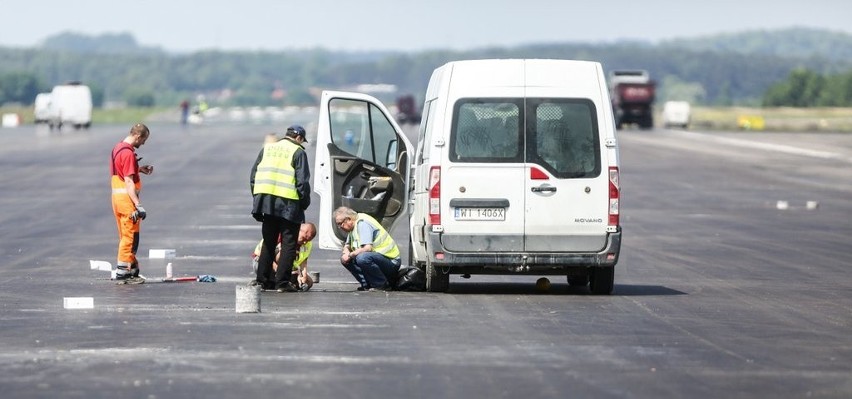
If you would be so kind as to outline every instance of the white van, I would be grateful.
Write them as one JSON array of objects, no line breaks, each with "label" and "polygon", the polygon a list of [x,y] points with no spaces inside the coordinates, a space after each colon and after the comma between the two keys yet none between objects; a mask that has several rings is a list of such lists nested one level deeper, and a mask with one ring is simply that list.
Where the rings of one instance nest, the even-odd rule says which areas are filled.
[{"label": "white van", "polygon": [[40,93],[35,96],[34,102],[34,124],[44,123],[48,122],[49,115],[50,109],[51,97],[51,93]]},{"label": "white van", "polygon": [[685,101],[668,101],[664,103],[662,117],[664,126],[668,128],[673,127],[680,127],[684,129],[687,129],[690,123],[691,115],[691,110],[690,103]]},{"label": "white van", "polygon": [[614,284],[614,268],[620,253],[621,229],[619,222],[619,162],[613,115],[602,66],[594,61],[520,60],[453,61],[434,70],[427,89],[416,150],[383,104],[366,94],[323,91],[318,125],[314,188],[320,197],[319,239],[321,248],[339,248],[345,236],[333,223],[332,211],[342,204],[375,217],[389,230],[400,217],[410,217],[410,263],[426,270],[428,291],[446,291],[450,274],[564,275],[572,286],[589,286],[594,294],[610,294]]},{"label": "white van", "polygon": [[91,124],[92,112],[92,98],[90,88],[77,82],[70,82],[66,84],[55,86],[52,91],[47,123],[48,123],[51,129],[54,127],[60,128],[64,125],[72,125],[75,129],[84,128],[89,128]]}]

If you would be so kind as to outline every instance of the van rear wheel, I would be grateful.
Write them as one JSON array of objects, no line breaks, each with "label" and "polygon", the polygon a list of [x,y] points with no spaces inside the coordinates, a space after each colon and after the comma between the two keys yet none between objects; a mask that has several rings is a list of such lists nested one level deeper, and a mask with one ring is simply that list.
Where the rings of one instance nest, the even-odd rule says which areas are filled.
[{"label": "van rear wheel", "polygon": [[592,293],[596,295],[610,295],[614,287],[614,267],[594,267],[590,269],[590,274],[589,278],[590,282],[590,289]]},{"label": "van rear wheel", "polygon": [[429,292],[443,292],[447,291],[449,284],[449,274],[445,274],[434,266],[431,260],[427,259],[426,264],[426,290]]}]

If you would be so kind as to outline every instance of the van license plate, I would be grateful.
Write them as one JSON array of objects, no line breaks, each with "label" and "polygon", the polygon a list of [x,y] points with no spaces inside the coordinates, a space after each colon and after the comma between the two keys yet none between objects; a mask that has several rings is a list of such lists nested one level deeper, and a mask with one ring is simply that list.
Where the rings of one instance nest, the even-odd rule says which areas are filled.
[{"label": "van license plate", "polygon": [[464,208],[454,208],[455,220],[468,221],[476,221],[480,220],[485,221],[501,221],[505,220],[505,208],[474,208],[466,207]]}]

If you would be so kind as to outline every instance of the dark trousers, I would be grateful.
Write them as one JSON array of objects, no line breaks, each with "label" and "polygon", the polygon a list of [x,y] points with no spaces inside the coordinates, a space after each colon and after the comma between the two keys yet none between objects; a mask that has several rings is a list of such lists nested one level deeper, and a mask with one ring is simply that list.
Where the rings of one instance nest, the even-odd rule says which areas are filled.
[{"label": "dark trousers", "polygon": [[[300,224],[281,218],[268,215],[264,215],[262,226],[262,236],[264,241],[260,255],[258,259],[257,280],[265,289],[277,289],[289,283],[293,264],[297,256],[297,241]],[[277,272],[273,275],[272,263],[275,258],[275,249],[279,234],[281,238],[281,249]]]}]

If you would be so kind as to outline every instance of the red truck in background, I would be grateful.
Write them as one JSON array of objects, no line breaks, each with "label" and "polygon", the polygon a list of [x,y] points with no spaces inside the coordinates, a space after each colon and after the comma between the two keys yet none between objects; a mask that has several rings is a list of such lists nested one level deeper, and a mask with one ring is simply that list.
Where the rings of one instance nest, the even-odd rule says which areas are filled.
[{"label": "red truck in background", "polygon": [[416,106],[415,97],[412,95],[405,95],[397,98],[396,103],[398,112],[396,116],[397,122],[404,124],[408,123],[415,124],[420,123],[421,119],[421,113]]},{"label": "red truck in background", "polygon": [[621,129],[626,124],[636,124],[642,129],[649,129],[653,127],[653,103],[655,99],[655,83],[651,78],[646,70],[615,70],[610,72],[609,77],[610,95],[617,129]]}]

